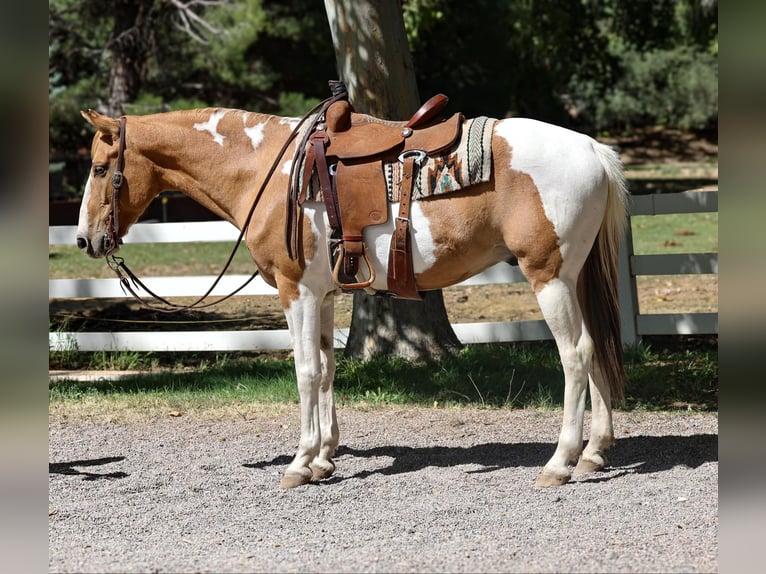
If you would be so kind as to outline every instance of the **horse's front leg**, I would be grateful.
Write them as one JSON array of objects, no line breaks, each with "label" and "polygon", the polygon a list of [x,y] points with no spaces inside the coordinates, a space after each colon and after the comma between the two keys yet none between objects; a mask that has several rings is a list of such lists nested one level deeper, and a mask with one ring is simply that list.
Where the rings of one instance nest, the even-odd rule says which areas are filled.
[{"label": "horse's front leg", "polygon": [[[300,438],[297,452],[279,484],[281,488],[291,488],[330,476],[335,468],[332,458],[338,443],[339,435],[333,393],[335,366],[333,347],[334,311],[334,294],[321,290],[319,294],[304,285],[286,285],[284,281],[280,286],[280,297],[283,301],[284,311],[293,341],[295,369],[300,401]],[[281,293],[296,293],[298,297],[286,302]]]},{"label": "horse's front leg", "polygon": [[318,396],[319,403],[320,445],[319,452],[310,465],[312,472],[312,480],[320,480],[328,477],[336,470],[332,459],[339,440],[339,430],[337,422],[333,391],[333,386],[335,371],[334,344],[333,336],[334,328],[334,294],[330,293],[325,296],[320,309],[320,338],[319,351],[321,374]]}]

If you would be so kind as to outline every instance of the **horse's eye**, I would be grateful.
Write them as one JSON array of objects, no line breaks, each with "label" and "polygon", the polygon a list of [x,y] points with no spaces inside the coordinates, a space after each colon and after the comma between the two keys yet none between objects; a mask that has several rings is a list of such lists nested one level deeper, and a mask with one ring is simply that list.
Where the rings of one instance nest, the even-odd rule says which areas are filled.
[{"label": "horse's eye", "polygon": [[94,175],[98,176],[102,176],[106,174],[107,170],[105,166],[102,166],[98,165],[100,166],[95,166],[93,167],[93,171]]}]

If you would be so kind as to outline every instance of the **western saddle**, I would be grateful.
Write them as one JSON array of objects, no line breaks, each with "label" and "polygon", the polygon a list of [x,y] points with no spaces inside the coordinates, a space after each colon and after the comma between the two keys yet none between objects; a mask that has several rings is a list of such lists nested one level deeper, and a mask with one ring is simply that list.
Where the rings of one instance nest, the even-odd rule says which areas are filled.
[{"label": "western saddle", "polygon": [[[334,280],[342,290],[366,289],[375,281],[375,272],[369,259],[363,237],[364,227],[385,223],[388,218],[388,197],[383,164],[397,161],[402,163],[402,178],[399,207],[390,247],[387,294],[400,298],[420,300],[414,276],[409,224],[413,186],[418,168],[425,158],[444,152],[459,140],[463,121],[463,114],[457,113],[442,121],[435,121],[449,101],[443,93],[436,95],[423,104],[408,122],[392,122],[353,112],[344,83],[330,81],[332,95],[309,126],[299,146],[293,166],[288,206],[287,245],[290,256],[297,259],[299,240],[298,212],[307,197],[307,188],[314,173],[317,178],[332,232],[330,246]],[[367,279],[358,279],[360,260],[365,260]]]}]

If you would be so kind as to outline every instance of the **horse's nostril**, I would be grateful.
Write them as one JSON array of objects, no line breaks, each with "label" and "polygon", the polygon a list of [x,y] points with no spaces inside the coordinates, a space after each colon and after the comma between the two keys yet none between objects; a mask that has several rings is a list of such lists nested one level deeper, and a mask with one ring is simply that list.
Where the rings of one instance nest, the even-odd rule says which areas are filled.
[{"label": "horse's nostril", "polygon": [[81,250],[83,250],[87,248],[88,244],[88,242],[86,238],[82,237],[77,237],[76,239],[77,247]]}]

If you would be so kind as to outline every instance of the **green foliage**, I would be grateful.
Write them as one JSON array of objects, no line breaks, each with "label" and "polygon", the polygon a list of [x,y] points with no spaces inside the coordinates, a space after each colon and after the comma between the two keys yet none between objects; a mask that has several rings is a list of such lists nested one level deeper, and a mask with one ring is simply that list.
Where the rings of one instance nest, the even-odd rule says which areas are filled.
[{"label": "green foliage", "polygon": [[193,59],[196,70],[210,76],[208,81],[227,85],[235,85],[245,89],[262,91],[268,89],[273,81],[272,77],[248,61],[248,50],[257,40],[261,32],[267,24],[260,0],[246,0],[230,5],[225,4],[208,8],[203,14],[213,31],[206,30],[204,37],[206,49],[196,51]]},{"label": "green foliage", "polygon": [[574,2],[567,0],[512,1],[478,0],[469,4],[455,0],[409,0],[404,3],[405,22],[412,47],[421,93],[425,95],[440,91],[450,95],[456,108],[470,114],[523,115],[589,130],[619,129],[655,124],[684,128],[712,127],[717,120],[717,12],[691,0],[662,0],[650,3],[621,0]]},{"label": "green foliage", "polygon": [[90,143],[93,133],[92,129],[79,114],[81,110],[99,107],[100,98],[103,93],[102,85],[97,76],[89,76],[81,79],[70,85],[59,84],[49,93],[49,133],[50,153],[53,158],[59,154],[76,152],[80,147],[89,150]]},{"label": "green foliage", "polygon": [[319,103],[320,99],[307,97],[303,94],[295,92],[282,92],[279,96],[279,106],[278,115],[289,117],[300,117]]},{"label": "green foliage", "polygon": [[425,35],[431,33],[438,26],[443,24],[445,17],[445,13],[441,8],[447,4],[447,0],[404,0],[402,3],[403,17],[405,28],[410,46],[415,50],[422,45],[421,38]]},{"label": "green foliage", "polygon": [[628,48],[620,54],[622,73],[614,85],[606,90],[603,99],[595,101],[593,107],[593,121],[597,129],[629,128],[646,125],[659,125],[689,129],[703,129],[712,127],[717,123],[718,103],[718,69],[717,58],[710,53],[695,51],[683,46],[669,50],[659,49],[643,52]]}]

